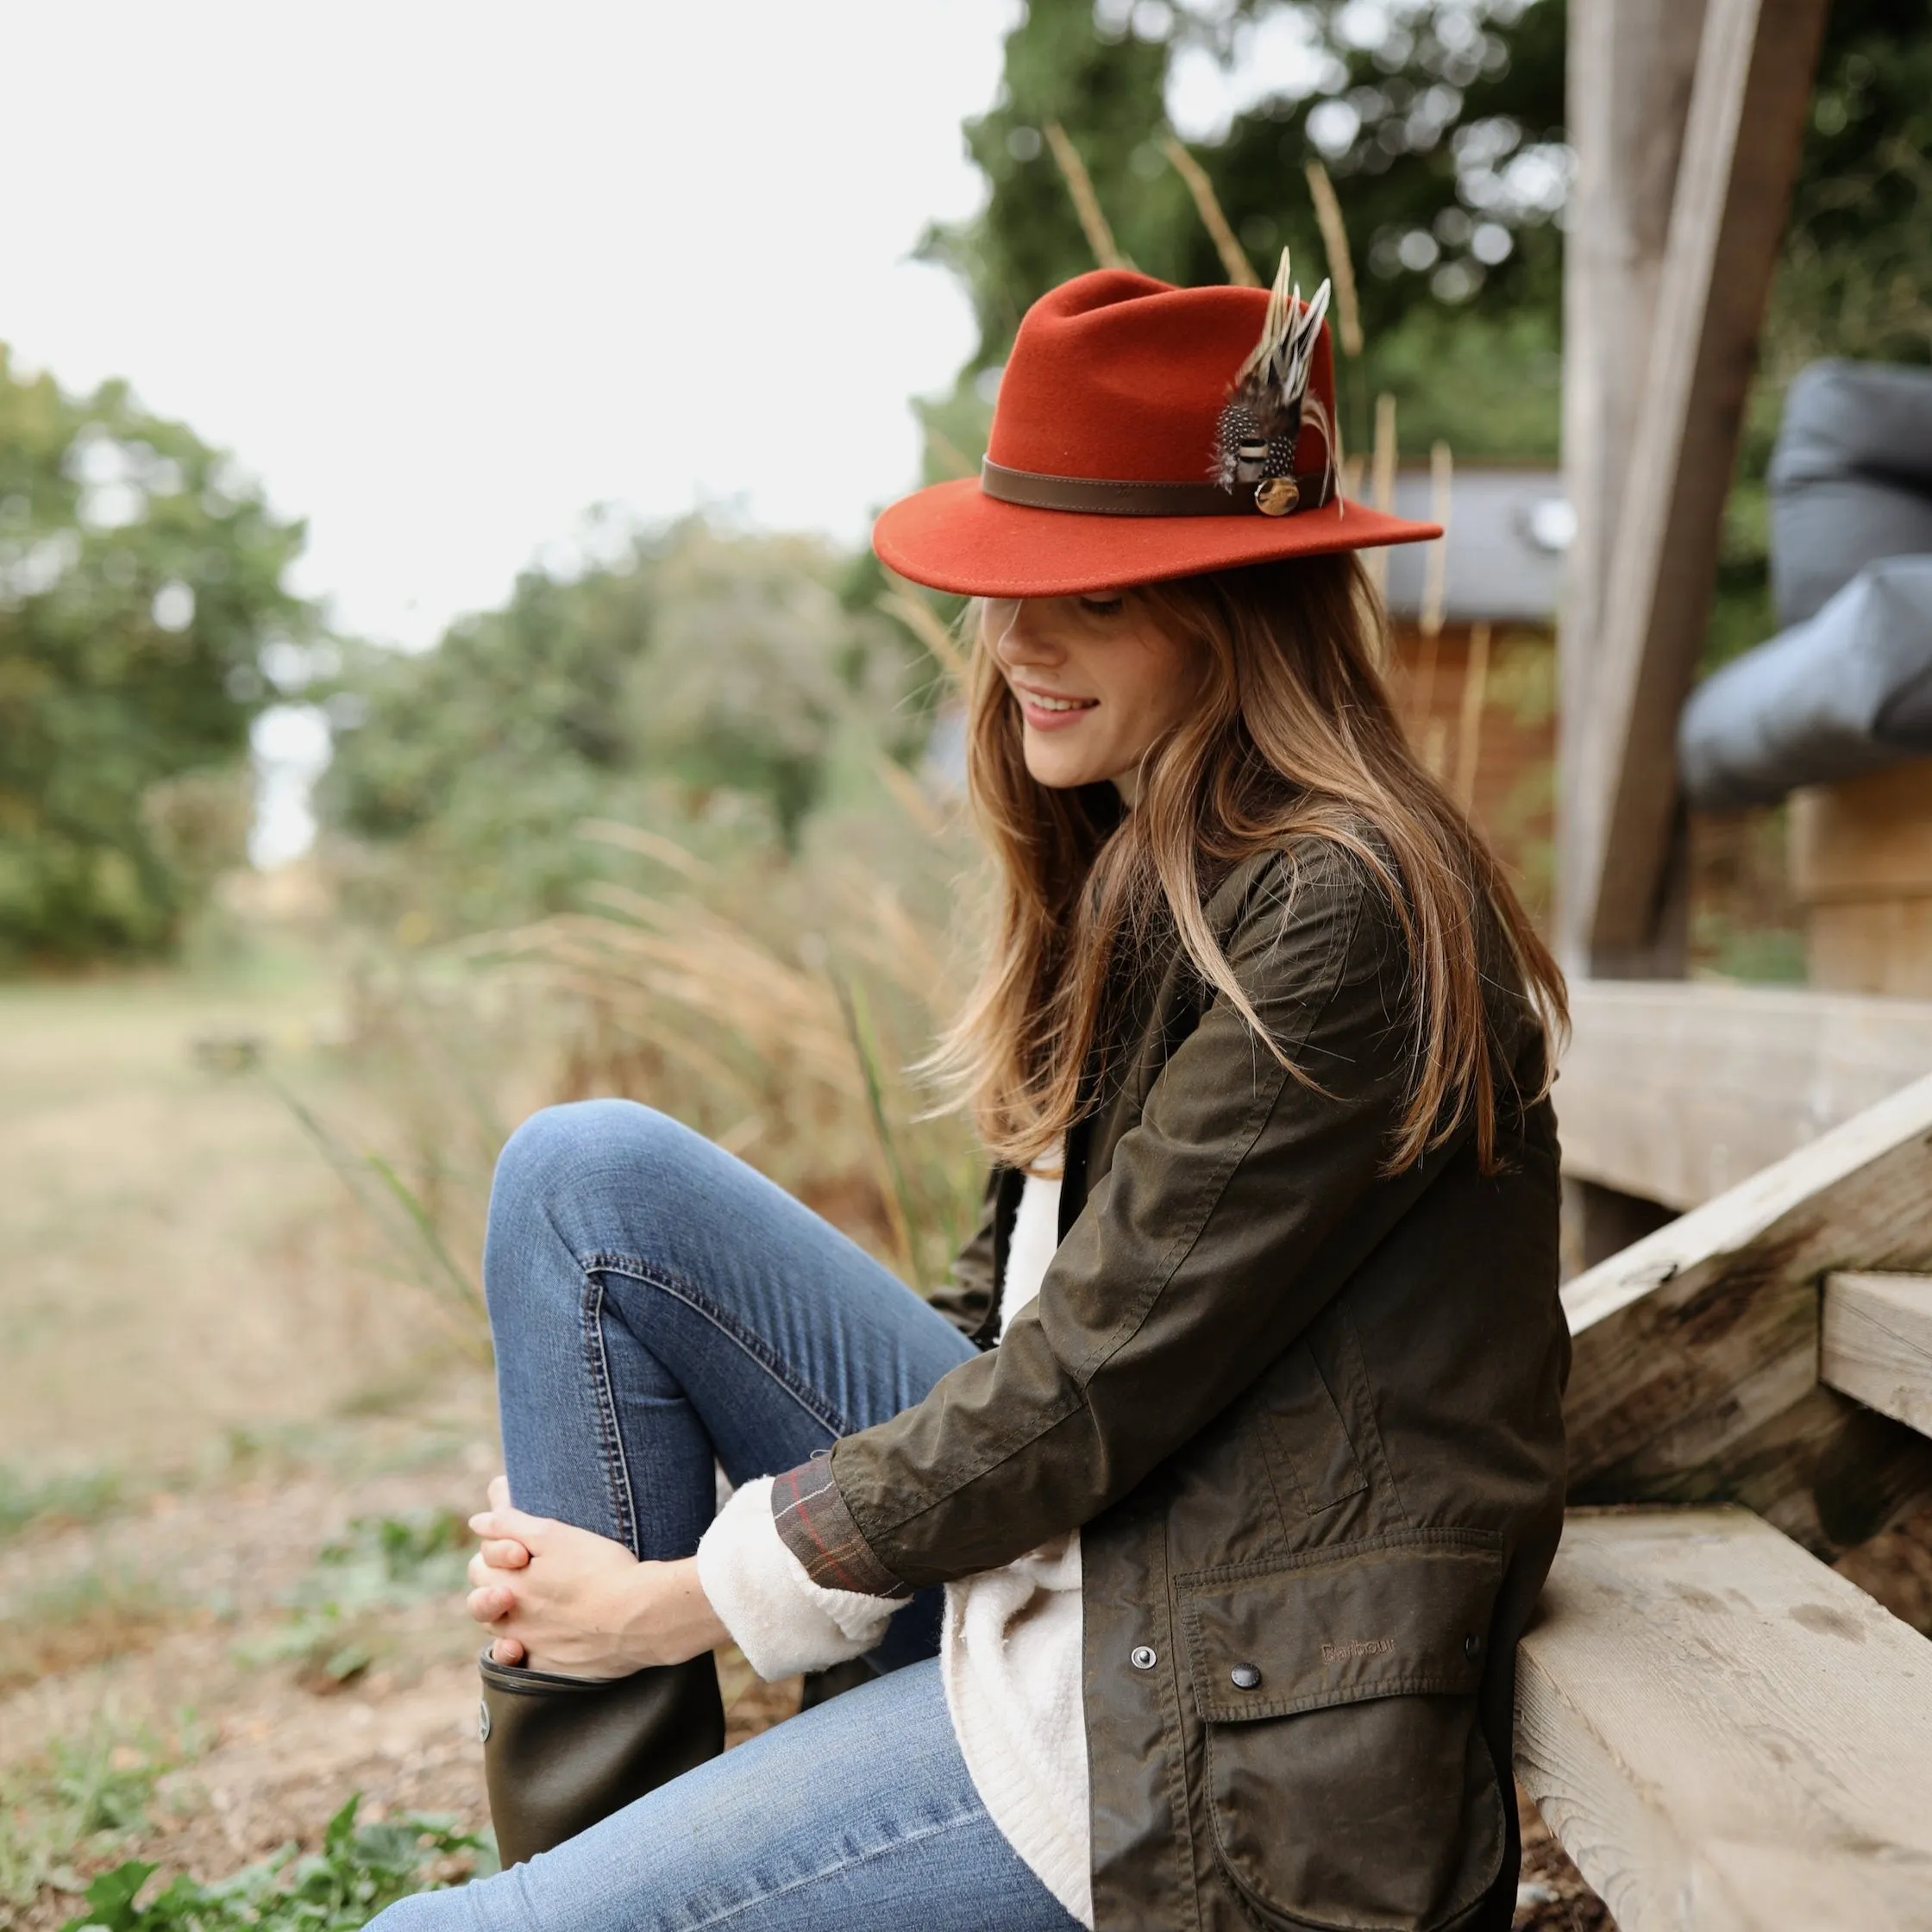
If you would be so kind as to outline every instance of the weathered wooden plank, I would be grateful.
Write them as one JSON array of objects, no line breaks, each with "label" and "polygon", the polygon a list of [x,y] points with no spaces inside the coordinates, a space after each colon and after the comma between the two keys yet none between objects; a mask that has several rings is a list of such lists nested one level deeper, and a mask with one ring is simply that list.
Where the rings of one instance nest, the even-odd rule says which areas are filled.
[{"label": "weathered wooden plank", "polygon": [[1837,784],[1801,789],[1790,800],[1790,855],[1792,889],[1807,907],[1806,960],[1811,984],[1850,992],[1919,998],[1932,995],[1932,761],[1919,759]]},{"label": "weathered wooden plank", "polygon": [[1801,788],[1791,796],[1789,812],[1789,845],[1792,888],[1797,897],[1807,903],[1902,896],[1932,896],[1932,760],[1916,759],[1836,784]]},{"label": "weathered wooden plank", "polygon": [[1708,622],[1723,504],[1731,481],[1741,409],[1803,134],[1826,0],[1708,0],[1647,361],[1609,568],[1588,697],[1561,787],[1565,821],[1559,932],[1565,958],[1609,975],[1658,969],[1646,956],[1654,936],[1678,806],[1673,731]]},{"label": "weathered wooden plank", "polygon": [[1876,1534],[1898,1515],[1932,1493],[1932,1441],[1817,1383],[1820,1286],[1828,1271],[1866,1270],[1919,1272],[1932,1265],[1932,1076],[1921,1080],[1574,1279],[1563,1292],[1576,1350],[1565,1401],[1572,1501],[1584,1502],[1740,1501],[1828,1559]]},{"label": "weathered wooden plank", "polygon": [[1571,983],[1572,1036],[1555,1092],[1566,1173],[1682,1210],[1692,1208],[1786,1156],[1932,1069],[1932,1002],[1713,983],[1578,980]]},{"label": "weathered wooden plank", "polygon": [[1923,1433],[1932,1435],[1932,1276],[1840,1273],[1827,1276],[1822,1307],[1819,1372],[1821,1381]]},{"label": "weathered wooden plank", "polygon": [[1563,460],[1565,490],[1578,515],[1576,535],[1565,557],[1565,583],[1559,630],[1559,876],[1568,875],[1576,822],[1564,799],[1592,712],[1590,683],[1601,640],[1604,594],[1644,382],[1705,0],[1569,0],[1566,68],[1567,134],[1578,163],[1566,210],[1564,259]]},{"label": "weathered wooden plank", "polygon": [[1519,1648],[1516,1771],[1539,1809],[1626,1932],[1923,1932],[1932,1924],[1932,1644],[1746,1510],[1572,1513],[1536,1621]]}]

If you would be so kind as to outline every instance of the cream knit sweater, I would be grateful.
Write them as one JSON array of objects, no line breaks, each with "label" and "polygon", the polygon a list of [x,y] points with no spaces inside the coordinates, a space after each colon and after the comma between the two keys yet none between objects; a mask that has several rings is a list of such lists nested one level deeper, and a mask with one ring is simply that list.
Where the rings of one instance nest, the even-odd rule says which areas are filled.
[{"label": "cream knit sweater", "polygon": [[[1074,1529],[1004,1566],[947,1585],[940,1662],[950,1713],[969,1772],[989,1815],[1024,1861],[1075,1917],[1092,1929],[1088,1772],[1082,1700],[1080,1533]],[[711,1603],[755,1670],[768,1680],[858,1656],[878,1641],[897,1603],[817,1586],[784,1544],[773,1521],[768,1477],[736,1491],[699,1544],[699,1576]],[[1000,1290],[1000,1331],[1034,1298],[1057,1246],[1060,1180],[1029,1176],[1024,1186]]]}]

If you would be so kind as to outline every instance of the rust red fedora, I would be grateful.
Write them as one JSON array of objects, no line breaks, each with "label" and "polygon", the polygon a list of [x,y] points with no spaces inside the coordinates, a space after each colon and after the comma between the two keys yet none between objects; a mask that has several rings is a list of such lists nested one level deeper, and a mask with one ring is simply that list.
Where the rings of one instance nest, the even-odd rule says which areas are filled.
[{"label": "rust red fedora", "polygon": [[923,489],[890,506],[875,523],[873,544],[882,562],[907,579],[947,592],[996,597],[1068,596],[1283,558],[1434,538],[1439,526],[1398,518],[1339,496],[1333,452],[1333,371],[1322,290],[1310,305],[1288,300],[1284,276],[1274,292],[1232,285],[1181,289],[1132,272],[1102,269],[1051,289],[1026,313],[1002,375],[982,474]]}]

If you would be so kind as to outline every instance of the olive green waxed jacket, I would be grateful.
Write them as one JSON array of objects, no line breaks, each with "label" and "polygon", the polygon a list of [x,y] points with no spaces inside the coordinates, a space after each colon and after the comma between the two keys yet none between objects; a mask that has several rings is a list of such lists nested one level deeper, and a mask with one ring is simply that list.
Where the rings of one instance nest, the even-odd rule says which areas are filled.
[{"label": "olive green waxed jacket", "polygon": [[[1515,1646],[1555,1552],[1565,1487],[1560,1399],[1570,1354],[1558,1289],[1558,1147],[1547,1101],[1504,1111],[1499,1173],[1483,1175],[1469,1130],[1410,1169],[1383,1172],[1404,1095],[1406,956],[1391,906],[1358,857],[1316,839],[1244,862],[1208,905],[1242,987],[1306,1077],[1294,1079],[1170,944],[1130,994],[1092,1113],[1070,1136],[1058,1247],[1036,1302],[911,1410],[834,1446],[830,1475],[870,1557],[913,1587],[1005,1564],[1069,1527],[1082,1526],[1094,1906],[1101,1932],[1229,1932],[1252,1926],[1421,1931],[1509,1925],[1519,1853],[1509,1772]],[[988,1343],[1021,1176],[1000,1172],[941,1307]],[[1542,1087],[1544,1041],[1509,969],[1492,968],[1492,1021],[1524,1095]]]}]

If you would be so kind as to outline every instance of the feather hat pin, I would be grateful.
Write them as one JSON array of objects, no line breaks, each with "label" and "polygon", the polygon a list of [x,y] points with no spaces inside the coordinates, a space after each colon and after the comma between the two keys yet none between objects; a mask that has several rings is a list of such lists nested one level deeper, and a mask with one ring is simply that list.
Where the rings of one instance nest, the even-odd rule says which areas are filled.
[{"label": "feather hat pin", "polygon": [[1290,278],[1289,254],[1284,248],[1270,292],[1261,339],[1237,372],[1219,421],[1212,474],[1220,486],[1232,493],[1240,485],[1256,486],[1257,505],[1269,514],[1286,514],[1299,500],[1294,456],[1305,416],[1314,422],[1324,438],[1324,474],[1333,467],[1333,433],[1320,401],[1307,393],[1315,351],[1330,299],[1330,284],[1326,279],[1305,307]]}]

